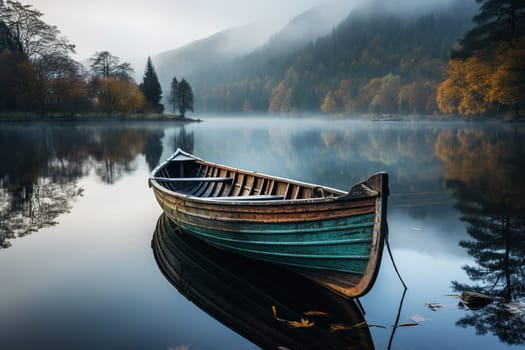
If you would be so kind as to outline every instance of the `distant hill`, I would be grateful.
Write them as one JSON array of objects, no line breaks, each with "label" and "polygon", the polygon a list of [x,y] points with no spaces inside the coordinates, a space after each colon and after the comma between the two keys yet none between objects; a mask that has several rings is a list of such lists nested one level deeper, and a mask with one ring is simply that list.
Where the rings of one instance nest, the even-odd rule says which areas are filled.
[{"label": "distant hill", "polygon": [[341,21],[347,17],[351,10],[354,6],[352,1],[344,0],[333,0],[302,13],[295,17],[283,28],[269,39],[268,42],[251,54],[252,58],[256,56],[274,57],[278,57],[290,54],[321,37],[330,33]]},{"label": "distant hill", "polygon": [[179,80],[182,78],[200,71],[211,69],[233,60],[252,51],[268,39],[272,33],[261,24],[253,24],[240,27],[232,28],[220,32],[208,37],[196,41],[177,49],[164,52],[157,55],[152,58],[161,81],[163,88],[167,87],[175,75]]},{"label": "distant hill", "polygon": [[[320,37],[309,31],[312,27],[304,24],[316,20],[317,8],[298,17],[265,44],[251,53],[215,69],[192,74],[188,77],[194,86],[196,112],[278,112],[289,113],[326,111],[336,113],[435,113],[435,90],[443,75],[443,71],[453,45],[471,25],[471,19],[476,9],[476,2],[466,4],[464,0],[444,0],[431,6],[410,7],[410,1],[401,1],[397,8],[385,0],[375,0],[360,8],[354,9],[339,25],[333,24],[318,29],[328,35]],[[305,36],[296,33],[294,29],[301,27]]]},{"label": "distant hill", "polygon": [[225,30],[208,37],[193,42],[180,48],[160,53],[152,58],[165,95],[169,90],[169,86],[173,76],[179,79],[191,77],[191,82],[195,83],[209,80],[209,74],[218,73],[217,79],[222,79],[222,72],[228,71],[227,66],[240,63],[243,57],[248,55],[252,58],[244,61],[250,61],[248,69],[258,61],[265,61],[272,58],[290,54],[314,40],[327,34],[349,13],[353,3],[345,0],[332,0],[323,5],[307,11],[295,17],[287,24],[276,32],[271,23],[263,22]]}]

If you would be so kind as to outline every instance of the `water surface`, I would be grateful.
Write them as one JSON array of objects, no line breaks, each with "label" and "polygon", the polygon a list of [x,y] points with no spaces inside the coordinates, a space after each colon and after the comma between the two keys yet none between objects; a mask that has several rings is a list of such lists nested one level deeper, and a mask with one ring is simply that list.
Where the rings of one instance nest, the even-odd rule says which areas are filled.
[{"label": "water surface", "polygon": [[[243,315],[219,305],[213,309],[198,302],[163,275],[150,245],[161,211],[146,183],[150,171],[178,147],[214,162],[343,189],[379,170],[390,174],[389,224],[390,242],[397,265],[408,287],[405,297],[388,256],[384,256],[378,279],[372,291],[360,300],[375,349],[400,349],[491,349],[524,348],[525,320],[521,310],[504,308],[511,302],[524,301],[525,207],[525,128],[522,124],[484,123],[322,121],[313,119],[239,118],[210,118],[201,123],[183,125],[164,123],[74,123],[4,124],[0,125],[0,349],[52,348],[57,349],[257,349],[257,340],[242,331],[250,320],[275,319],[271,305]],[[467,288],[493,295],[497,301],[479,311],[461,305],[456,295]],[[341,302],[328,296],[320,297],[314,286],[298,283],[294,291],[283,285],[278,297],[299,293],[307,308],[311,299],[332,304]],[[196,281],[194,289],[214,302],[213,288]],[[309,337],[308,328],[288,327],[293,336]],[[352,333],[346,340],[350,348],[362,345],[358,336],[352,346]],[[265,273],[278,279],[281,274],[263,267]],[[319,327],[325,321],[310,315]],[[235,269],[222,270],[231,278]],[[241,292],[237,298],[254,297]],[[326,332],[327,343],[334,336]],[[222,267],[220,259],[211,263]],[[348,329],[335,332],[356,332]]]}]

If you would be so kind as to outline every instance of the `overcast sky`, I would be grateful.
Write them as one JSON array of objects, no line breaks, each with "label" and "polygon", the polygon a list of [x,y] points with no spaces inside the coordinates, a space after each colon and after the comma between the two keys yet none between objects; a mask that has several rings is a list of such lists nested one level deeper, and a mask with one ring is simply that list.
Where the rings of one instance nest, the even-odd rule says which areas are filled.
[{"label": "overcast sky", "polygon": [[46,23],[57,26],[61,33],[77,46],[77,59],[81,60],[90,57],[97,51],[108,50],[122,59],[128,61],[176,48],[195,40],[205,37],[227,28],[267,19],[275,19],[284,24],[288,19],[325,1],[324,0],[119,0],[18,0],[25,4],[29,4],[44,13],[43,19]]}]

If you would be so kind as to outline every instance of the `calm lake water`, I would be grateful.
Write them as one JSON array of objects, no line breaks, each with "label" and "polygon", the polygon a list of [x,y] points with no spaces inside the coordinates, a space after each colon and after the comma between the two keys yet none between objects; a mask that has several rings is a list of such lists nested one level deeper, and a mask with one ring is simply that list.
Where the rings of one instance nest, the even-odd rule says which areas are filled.
[{"label": "calm lake water", "polygon": [[[260,118],[205,118],[204,122],[182,125],[166,123],[108,123],[0,124],[0,349],[250,349],[266,346],[278,347],[282,338],[293,337],[304,348],[311,346],[358,349],[525,349],[525,297],[525,124],[514,123],[374,122]],[[181,258],[190,273],[195,263],[206,259],[211,270],[196,272],[186,285],[172,285],[151,245],[152,237],[162,231],[161,210],[146,183],[150,171],[178,147],[219,163],[343,189],[379,170],[390,173],[389,223],[391,248],[398,268],[408,287],[405,295],[386,250],[377,281],[370,293],[360,299],[364,316],[355,301],[345,301],[291,275],[265,266],[252,266],[245,262],[181,242]],[[457,295],[465,289],[482,291],[495,297],[497,301],[478,311],[461,305]],[[314,328],[295,328],[283,320],[300,321],[284,314],[285,307],[306,312],[325,307],[329,315],[309,314]],[[359,327],[359,320],[366,320],[370,327]],[[237,277],[247,275],[248,287]],[[279,320],[275,319],[271,306],[276,306]]]}]

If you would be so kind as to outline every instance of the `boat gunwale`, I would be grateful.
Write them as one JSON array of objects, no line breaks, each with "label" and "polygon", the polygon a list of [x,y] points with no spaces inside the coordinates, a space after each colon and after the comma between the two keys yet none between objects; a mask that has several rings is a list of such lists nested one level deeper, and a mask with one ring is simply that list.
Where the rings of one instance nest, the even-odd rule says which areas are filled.
[{"label": "boat gunwale", "polygon": [[[246,198],[247,196],[221,196],[223,199],[215,199],[215,197],[203,197],[175,191],[169,189],[161,185],[155,178],[158,171],[167,166],[173,157],[163,162],[152,171],[148,180],[149,186],[153,186],[166,194],[186,200],[194,201],[200,203],[214,203],[231,206],[248,205],[274,205],[308,203],[325,203],[345,199],[349,192],[327,186],[280,177],[254,171],[237,168],[213,162],[206,161],[196,157],[194,157],[196,163],[201,165],[210,166],[232,172],[236,174],[248,175],[262,179],[274,181],[278,181],[311,189],[319,188],[334,195],[333,196],[292,199],[257,199],[251,200]],[[378,193],[368,197],[372,198],[381,195]],[[179,150],[182,154],[187,156],[190,154]],[[236,201],[235,197],[244,197]],[[208,176],[202,176],[203,179]],[[228,199],[223,198],[228,197]]]},{"label": "boat gunwale", "polygon": [[[244,174],[252,175],[274,181],[280,181],[295,185],[311,188],[320,188],[329,191],[338,193],[338,196],[328,197],[303,198],[295,199],[256,199],[255,195],[253,200],[246,199],[246,196],[220,196],[223,198],[207,197],[202,197],[171,190],[161,185],[158,181],[153,178],[153,172],[148,181],[150,187],[154,187],[161,192],[173,197],[198,203],[209,204],[217,204],[231,206],[248,205],[246,206],[269,205],[275,205],[280,206],[284,204],[322,204],[341,201],[360,199],[349,197],[349,192],[347,192],[330,187],[273,176],[241,169],[233,168],[214,163],[206,162],[202,164],[208,164],[224,168],[225,169],[240,172]],[[381,193],[378,193],[364,197],[370,199],[380,197]],[[370,176],[370,177],[384,173],[379,172]],[[235,201],[235,197],[242,197]],[[362,182],[355,185],[362,184]]]}]

